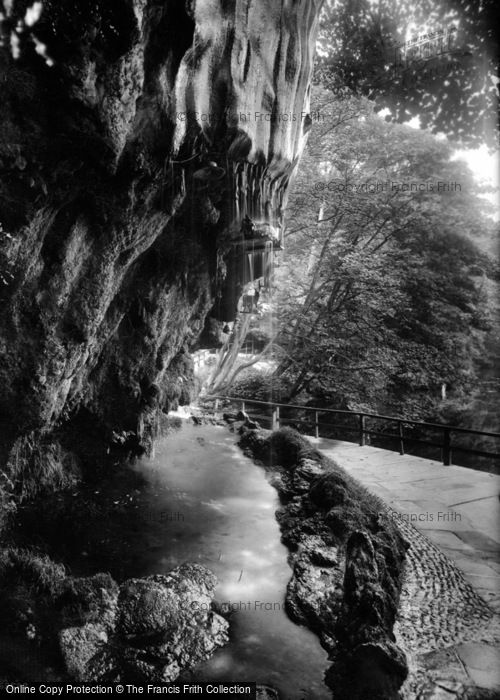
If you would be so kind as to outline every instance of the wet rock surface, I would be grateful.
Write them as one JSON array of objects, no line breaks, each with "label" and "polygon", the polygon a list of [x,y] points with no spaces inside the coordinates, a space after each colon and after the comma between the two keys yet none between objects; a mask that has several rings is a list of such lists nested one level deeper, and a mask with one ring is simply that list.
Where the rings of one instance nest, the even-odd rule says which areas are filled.
[{"label": "wet rock surface", "polygon": [[140,680],[173,681],[184,670],[207,658],[219,647],[228,641],[228,621],[210,609],[216,583],[215,576],[204,567],[194,564],[185,564],[166,575],[155,575],[141,579],[131,579],[124,582],[117,591],[109,591],[110,610],[115,611],[115,623],[108,639],[103,626],[85,624],[82,628],[65,629],[59,634],[63,659],[73,659],[65,668],[74,677],[74,658],[70,654],[77,640],[81,640],[80,663],[76,670],[79,678],[98,680],[112,676],[121,679],[132,677]]},{"label": "wet rock surface", "polygon": [[[313,50],[321,2],[270,3],[266,0],[242,0],[236,12],[234,3],[135,0],[89,3],[54,0],[44,5],[41,19],[32,30],[24,24],[26,2],[12,0],[1,28],[22,26],[22,55],[15,61],[8,40],[0,45],[0,81],[2,85],[0,151],[0,309],[0,457],[7,479],[0,489],[1,504],[73,485],[81,470],[103,470],[122,456],[135,456],[150,448],[162,413],[189,401],[195,388],[191,355],[216,300],[234,316],[237,300],[230,297],[241,282],[240,273],[228,279],[228,264],[244,216],[279,229],[283,226],[285,194],[306,140]],[[270,111],[295,114],[276,130],[266,118],[241,121],[240,113],[270,115]],[[43,45],[48,62],[36,49]]]},{"label": "wet rock surface", "polygon": [[88,623],[80,627],[66,628],[59,633],[59,642],[65,667],[69,676],[80,682],[85,682],[90,678],[94,679],[97,668],[95,663],[93,664],[94,659],[99,658],[106,652],[108,637],[104,626],[92,623]]},{"label": "wet rock surface", "polygon": [[330,653],[333,664],[326,676],[336,698],[353,700],[376,699],[385,700],[396,699],[408,672],[405,655],[396,642],[393,631],[402,583],[407,542],[392,524],[379,519],[382,504],[333,463],[325,459],[294,431],[283,429],[274,433],[267,431],[254,431],[242,426],[241,447],[271,470],[271,482],[278,490],[282,504],[276,515],[281,527],[283,541],[291,550],[289,559],[293,572],[287,591],[286,606],[291,618],[312,628],[319,636],[323,645]]},{"label": "wet rock surface", "polygon": [[[50,659],[56,665],[59,679],[71,678],[79,682],[113,681],[164,682],[176,680],[180,673],[209,658],[215,650],[228,642],[229,622],[211,608],[217,578],[207,569],[197,564],[183,564],[167,574],[126,580],[119,586],[109,575],[99,574],[85,578],[67,577],[57,581],[52,591],[31,591],[30,607],[33,611],[30,624],[35,631],[32,650],[42,647],[51,650],[52,657],[42,653],[41,662],[47,666]],[[12,622],[11,627],[14,634],[22,631],[23,625]],[[30,645],[25,635],[24,644]],[[45,668],[42,676],[48,677]],[[16,603],[10,599],[11,608]]]}]

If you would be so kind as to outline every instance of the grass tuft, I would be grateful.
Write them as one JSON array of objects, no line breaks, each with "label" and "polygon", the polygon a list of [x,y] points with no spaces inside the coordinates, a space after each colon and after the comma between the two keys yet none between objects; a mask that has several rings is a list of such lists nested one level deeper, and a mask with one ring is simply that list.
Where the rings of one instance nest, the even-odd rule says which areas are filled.
[{"label": "grass tuft", "polygon": [[11,547],[0,550],[0,590],[7,590],[21,582],[34,593],[55,597],[60,590],[61,585],[66,577],[66,572],[64,566],[53,561],[46,555],[39,554],[30,550]]}]

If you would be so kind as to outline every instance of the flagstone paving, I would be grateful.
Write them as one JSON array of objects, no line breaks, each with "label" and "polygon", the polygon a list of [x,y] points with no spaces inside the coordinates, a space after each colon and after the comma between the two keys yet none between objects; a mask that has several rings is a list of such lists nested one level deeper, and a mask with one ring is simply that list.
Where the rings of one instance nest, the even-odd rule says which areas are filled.
[{"label": "flagstone paving", "polygon": [[445,466],[437,462],[368,446],[362,447],[347,442],[310,438],[314,446],[336,462],[384,502],[384,514],[396,523],[410,544],[404,584],[401,596],[399,617],[395,630],[398,641],[406,650],[411,671],[403,689],[403,697],[409,700],[438,700],[442,698],[485,699],[500,698],[500,533],[500,476],[456,466]]}]

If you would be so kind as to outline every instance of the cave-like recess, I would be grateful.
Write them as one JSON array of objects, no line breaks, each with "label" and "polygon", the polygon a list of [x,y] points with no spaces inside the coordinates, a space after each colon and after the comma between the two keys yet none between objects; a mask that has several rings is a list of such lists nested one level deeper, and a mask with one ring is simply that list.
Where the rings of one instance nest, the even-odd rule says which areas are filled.
[{"label": "cave-like recess", "polygon": [[158,412],[189,398],[193,378],[189,350],[194,348],[208,316],[227,306],[228,266],[243,217],[282,233],[287,189],[307,136],[310,83],[320,0],[44,0],[42,16],[32,28],[21,24],[28,3],[16,1],[3,26],[4,38],[16,33],[20,56],[14,59],[9,40],[1,47],[0,218],[0,411],[1,459],[15,488],[42,489],[83,464],[101,463],[115,437],[138,451],[153,438]]}]

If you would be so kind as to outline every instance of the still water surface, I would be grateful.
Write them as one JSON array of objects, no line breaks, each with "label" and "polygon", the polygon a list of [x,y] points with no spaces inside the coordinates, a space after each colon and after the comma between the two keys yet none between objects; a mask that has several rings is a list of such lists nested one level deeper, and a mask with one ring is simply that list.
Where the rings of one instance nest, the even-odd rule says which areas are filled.
[{"label": "still water surface", "polygon": [[291,570],[287,562],[287,550],[280,540],[280,532],[274,513],[278,505],[276,490],[269,484],[264,470],[242,454],[235,442],[235,437],[221,426],[196,426],[186,422],[181,430],[157,442],[155,458],[140,460],[135,466],[147,483],[141,499],[142,517],[164,525],[151,555],[142,559],[145,570],[140,575],[165,572],[187,561],[202,563],[216,574],[219,582],[215,597],[235,611],[231,619],[231,642],[208,661],[194,669],[192,678],[199,681],[255,681],[276,687],[284,700],[323,700],[332,696],[322,681],[328,664],[327,655],[314,634],[289,620],[284,609],[284,597]]}]

